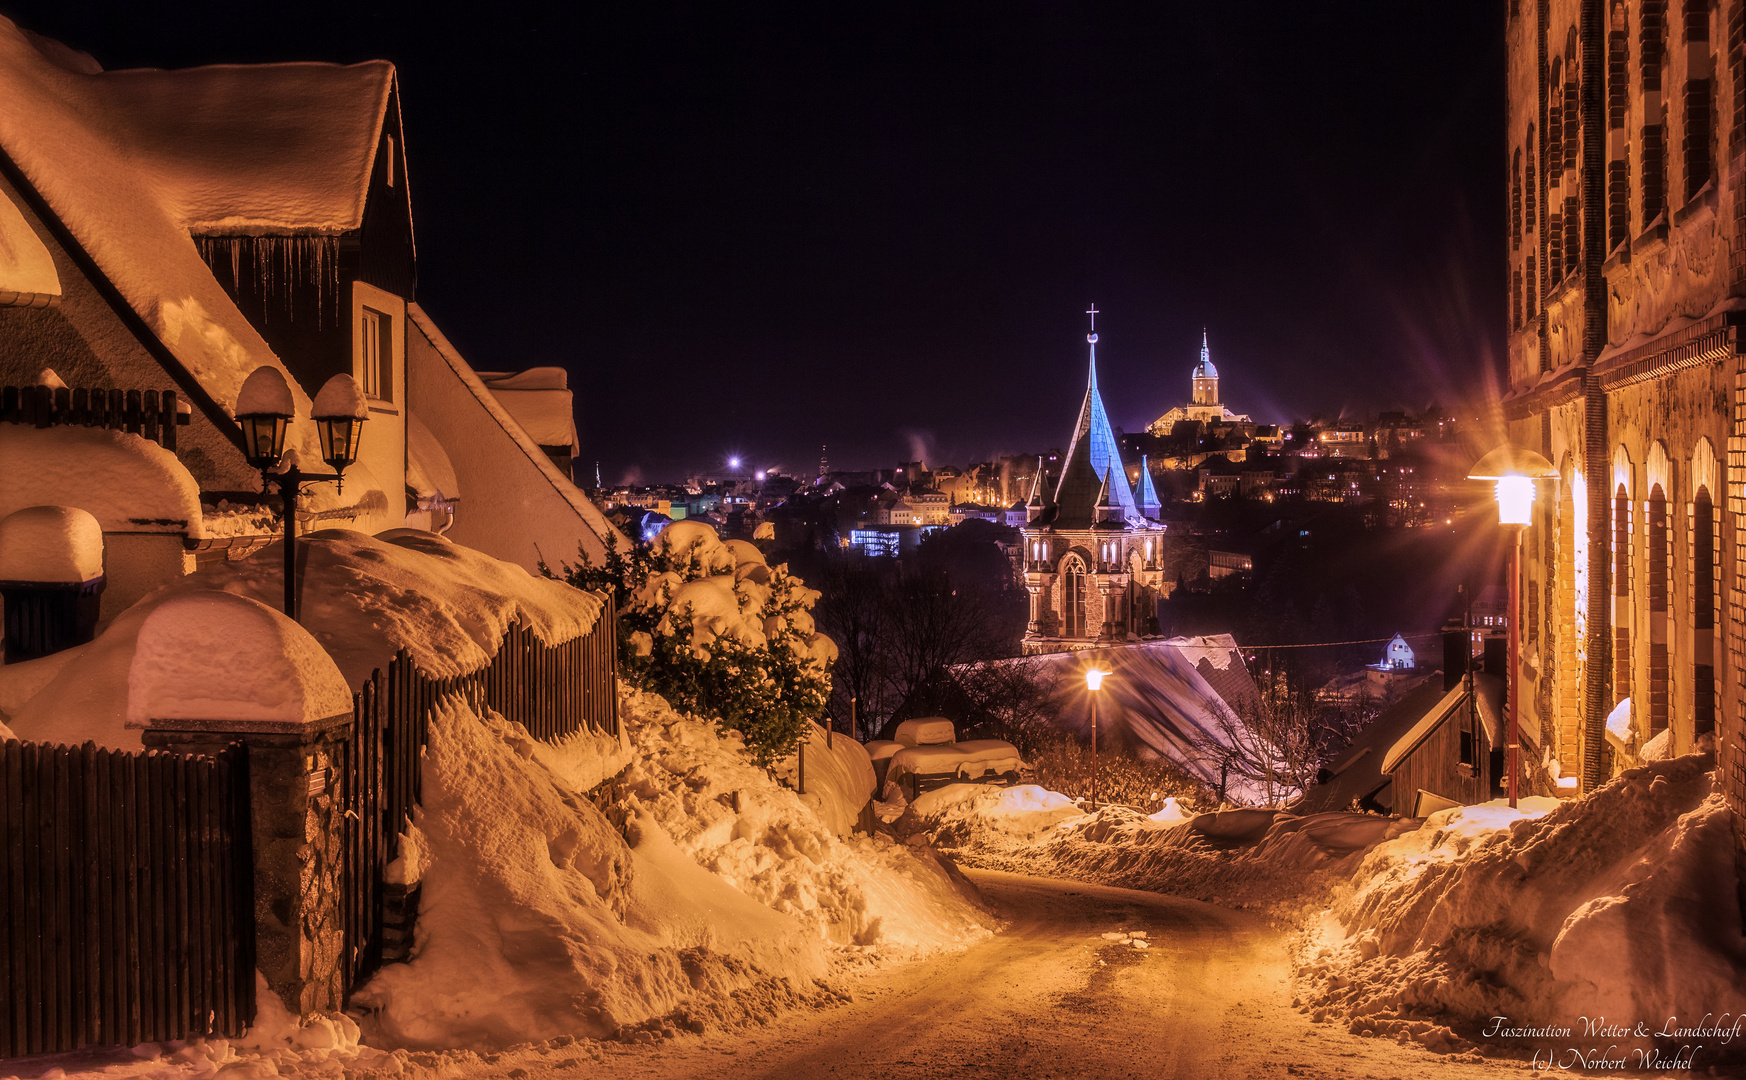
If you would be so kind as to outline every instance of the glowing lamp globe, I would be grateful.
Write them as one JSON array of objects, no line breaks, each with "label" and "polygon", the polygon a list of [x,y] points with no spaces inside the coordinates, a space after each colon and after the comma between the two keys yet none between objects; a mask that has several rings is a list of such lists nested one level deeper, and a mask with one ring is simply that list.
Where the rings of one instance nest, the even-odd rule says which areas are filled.
[{"label": "glowing lamp globe", "polygon": [[1518,526],[1530,525],[1535,481],[1556,479],[1558,473],[1544,457],[1528,449],[1506,444],[1485,455],[1471,470],[1468,479],[1494,481],[1500,524]]},{"label": "glowing lamp globe", "polygon": [[239,392],[235,414],[243,435],[245,458],[252,467],[265,470],[277,464],[283,454],[287,428],[295,412],[294,400],[285,378],[275,367],[261,366],[248,376]]},{"label": "glowing lamp globe", "polygon": [[346,373],[331,377],[317,395],[312,408],[312,417],[317,425],[324,460],[339,473],[357,460],[362,426],[368,416],[368,407],[364,396],[353,378]]},{"label": "glowing lamp globe", "polygon": [[1098,691],[1104,678],[1108,673],[1097,669],[1088,669],[1085,674],[1087,688],[1091,691]]},{"label": "glowing lamp globe", "polygon": [[1525,526],[1531,523],[1531,514],[1534,497],[1533,481],[1526,476],[1505,476],[1496,481],[1495,497],[1498,505],[1500,524]]}]

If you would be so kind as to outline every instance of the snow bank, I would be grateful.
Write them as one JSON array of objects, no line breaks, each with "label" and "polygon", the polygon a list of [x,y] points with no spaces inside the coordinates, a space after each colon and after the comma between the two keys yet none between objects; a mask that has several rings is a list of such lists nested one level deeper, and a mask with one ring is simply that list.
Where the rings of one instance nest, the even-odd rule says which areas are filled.
[{"label": "snow bank", "polygon": [[1127,806],[1105,805],[1092,814],[1066,796],[1032,785],[1003,788],[961,783],[924,794],[911,806],[910,827],[931,833],[935,843],[973,865],[1157,891],[1236,906],[1290,910],[1333,883],[1350,876],[1368,849],[1414,825],[1374,815],[1337,812],[1300,817],[1273,810],[1251,808],[1196,814],[1173,798],[1161,812],[1149,816]]},{"label": "snow bank", "polygon": [[76,507],[93,515],[105,532],[183,532],[195,537],[203,536],[198,484],[173,453],[137,435],[104,429],[61,426],[44,429],[6,424],[0,426],[0,460],[7,464],[0,472],[0,518],[32,506],[61,505]]},{"label": "snow bank", "polygon": [[1578,800],[1528,799],[1517,812],[1498,802],[1433,814],[1419,830],[1378,846],[1365,860],[1350,891],[1342,896],[1303,970],[1308,995],[1325,1014],[1350,1017],[1354,1026],[1430,1016],[1472,1034],[1496,1015],[1521,1024],[1575,1026],[1583,1016],[1660,1026],[1671,1015],[1686,1019],[1746,1011],[1746,947],[1735,889],[1728,813],[1713,785],[1714,757],[1694,755],[1629,770],[1596,792]]},{"label": "snow bank", "polygon": [[[809,724],[803,740],[805,763],[805,790],[799,796],[839,837],[849,834],[858,822],[862,811],[874,794],[875,778],[871,757],[860,743],[848,736],[829,736],[818,724]],[[800,790],[800,755],[796,754],[777,764],[775,771],[778,777]]]},{"label": "snow bank", "polygon": [[[682,851],[746,895],[809,926],[818,938],[843,946],[861,946],[887,956],[925,955],[966,945],[988,935],[982,911],[967,896],[968,887],[949,865],[927,850],[900,845],[885,835],[842,837],[811,800],[772,782],[769,773],[752,763],[736,733],[721,734],[714,723],[677,714],[656,695],[627,692],[621,698],[621,717],[637,749],[638,760],[613,784],[614,802],[628,814],[647,812],[667,830]],[[808,787],[812,786],[814,751],[808,750]]]},{"label": "snow bank", "polygon": [[104,575],[102,527],[88,511],[62,506],[35,506],[15,511],[0,520],[0,581],[59,583],[82,583]]},{"label": "snow bank", "polygon": [[428,852],[412,962],[385,967],[353,1000],[367,1010],[370,1041],[389,1045],[482,1048],[573,1033],[602,1037],[684,1006],[725,1009],[730,995],[774,979],[802,989],[827,971],[822,943],[806,924],[753,901],[679,853],[659,822],[646,814],[626,818],[625,835],[558,772],[524,749],[526,733],[494,716],[478,717],[460,699],[450,699],[433,719],[418,823]]},{"label": "snow bank", "polygon": [[217,590],[181,592],[156,605],[141,627],[129,671],[127,719],[130,725],[145,725],[154,720],[246,722],[271,725],[301,725],[352,712],[351,691],[332,659],[302,627],[282,613],[256,601]]}]

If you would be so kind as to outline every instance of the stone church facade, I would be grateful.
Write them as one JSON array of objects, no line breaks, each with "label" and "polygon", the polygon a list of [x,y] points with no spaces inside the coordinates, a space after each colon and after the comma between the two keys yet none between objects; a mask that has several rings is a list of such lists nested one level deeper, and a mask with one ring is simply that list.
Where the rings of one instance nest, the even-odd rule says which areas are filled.
[{"label": "stone church facade", "polygon": [[[1633,761],[1715,745],[1738,828],[1746,796],[1741,716],[1746,699],[1746,262],[1746,57],[1744,0],[1510,0],[1507,27],[1509,370],[1502,406],[1510,441],[1540,451],[1558,470],[1558,480],[1541,488],[1526,536],[1520,610],[1522,725],[1547,785],[1566,793],[1591,789]],[[1606,717],[1628,699],[1628,722],[1609,735]]]},{"label": "stone church facade", "polygon": [[1162,567],[1165,530],[1159,520],[1161,508],[1144,458],[1137,469],[1137,492],[1125,471],[1097,384],[1095,348],[1097,334],[1089,333],[1090,369],[1088,387],[1068,451],[1057,479],[1052,480],[1040,461],[1026,508],[1027,522],[1021,529],[1020,577],[1030,597],[1030,613],[1023,648],[1027,655],[1131,640],[1156,629],[1157,602],[1166,588]]}]

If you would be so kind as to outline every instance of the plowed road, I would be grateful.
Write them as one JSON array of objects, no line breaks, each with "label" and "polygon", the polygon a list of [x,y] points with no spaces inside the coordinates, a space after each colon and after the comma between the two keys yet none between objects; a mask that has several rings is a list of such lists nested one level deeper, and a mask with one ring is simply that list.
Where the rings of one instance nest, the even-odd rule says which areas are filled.
[{"label": "plowed road", "polygon": [[[1156,894],[985,871],[967,871],[1006,920],[1008,930],[961,954],[859,976],[851,1003],[820,1011],[803,1011],[747,1033],[715,1033],[611,1054],[605,1063],[577,1062],[560,1071],[548,1059],[518,1060],[532,1080],[593,1075],[671,1080],[694,1077],[859,1080],[932,1080],[936,1078],[1135,1078],[1362,1077],[1467,1078],[1526,1074],[1527,1063],[1456,1061],[1386,1040],[1355,1037],[1331,1025],[1315,1025],[1291,1006],[1285,945],[1277,933],[1246,914]],[[1115,931],[1146,930],[1151,947],[1142,951],[1100,936]]]}]

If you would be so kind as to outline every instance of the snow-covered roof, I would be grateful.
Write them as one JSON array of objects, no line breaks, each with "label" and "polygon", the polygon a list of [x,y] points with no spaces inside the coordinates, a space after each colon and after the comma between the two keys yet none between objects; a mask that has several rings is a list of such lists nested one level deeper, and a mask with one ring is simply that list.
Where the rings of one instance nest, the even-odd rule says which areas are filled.
[{"label": "snow-covered roof", "polygon": [[406,482],[422,498],[438,497],[453,500],[460,498],[460,487],[452,462],[441,444],[416,414],[409,413],[407,417],[407,459]]},{"label": "snow-covered roof", "polygon": [[567,374],[563,368],[538,367],[514,373],[480,372],[479,378],[498,401],[539,445],[576,447],[579,441],[574,421],[572,392],[567,388]]},{"label": "snow-covered roof", "polygon": [[[1061,724],[1088,731],[1089,713],[1083,670],[1091,664],[1107,672],[1099,692],[1099,723],[1103,738],[1117,737],[1145,756],[1163,756],[1178,762],[1212,785],[1219,783],[1219,763],[1207,751],[1206,742],[1222,740],[1220,718],[1238,701],[1259,696],[1230,634],[1135,643],[1107,648],[1044,655],[1003,662],[1030,665],[1053,686],[1053,695],[1061,704]],[[1259,797],[1242,777],[1233,774],[1229,779],[1230,793],[1241,798]]]},{"label": "snow-covered roof", "polygon": [[[0,149],[53,218],[66,227],[77,258],[81,251],[220,410],[231,411],[244,378],[259,365],[284,366],[214,278],[189,231],[245,222],[306,231],[331,231],[356,225],[364,192],[351,178],[369,160],[360,158],[365,113],[380,108],[393,76],[392,65],[280,65],[164,71],[95,73],[64,45],[34,40],[6,18],[0,20]],[[311,461],[321,459],[313,425],[300,418],[287,440]],[[309,398],[291,380],[300,416],[308,417]],[[368,127],[373,151],[379,117]],[[335,157],[316,166],[308,160],[321,154]]]},{"label": "snow-covered roof", "polygon": [[125,129],[129,141],[156,175],[182,226],[200,236],[340,232],[359,228],[396,69],[384,60],[347,66],[322,63],[218,65],[179,70],[142,69],[108,72],[90,79],[93,95]]},{"label": "snow-covered roof", "polygon": [[0,305],[18,302],[16,298],[60,296],[61,292],[59,280],[51,255],[15,205],[7,198],[0,196]]},{"label": "snow-covered roof", "polygon": [[1391,745],[1380,764],[1380,772],[1385,775],[1391,775],[1401,762],[1414,749],[1439,725],[1467,701],[1467,690],[1459,682],[1455,687],[1447,691],[1431,708],[1426,711],[1408,731]]}]

